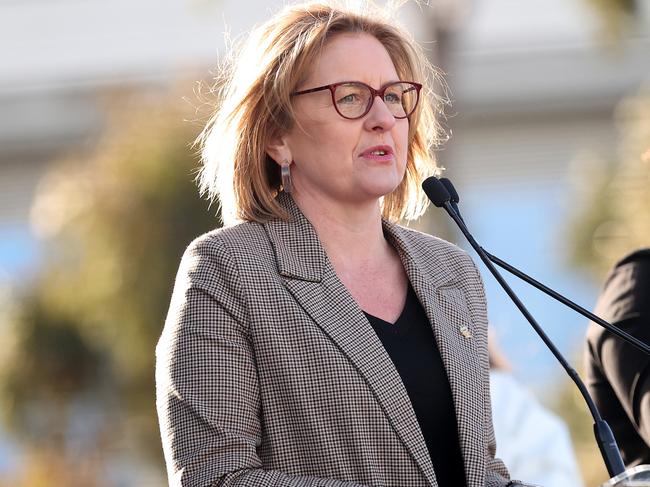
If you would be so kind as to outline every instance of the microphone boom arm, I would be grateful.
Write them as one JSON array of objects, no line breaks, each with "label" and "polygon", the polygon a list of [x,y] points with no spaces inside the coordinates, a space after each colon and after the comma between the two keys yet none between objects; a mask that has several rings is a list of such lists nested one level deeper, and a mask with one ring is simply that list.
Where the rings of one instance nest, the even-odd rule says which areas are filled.
[{"label": "microphone boom arm", "polygon": [[634,346],[641,351],[650,355],[650,346],[633,336],[599,317],[548,287],[516,268],[485,250],[481,247],[486,256],[494,263],[512,274],[565,305],[594,322],[613,334]]}]

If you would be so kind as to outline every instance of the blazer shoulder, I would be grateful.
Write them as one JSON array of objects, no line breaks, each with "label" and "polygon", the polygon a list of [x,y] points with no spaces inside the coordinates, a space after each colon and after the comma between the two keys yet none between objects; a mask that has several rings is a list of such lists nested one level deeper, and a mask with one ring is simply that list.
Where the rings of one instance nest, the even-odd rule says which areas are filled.
[{"label": "blazer shoulder", "polygon": [[232,287],[232,283],[240,280],[240,267],[250,265],[246,260],[270,253],[270,246],[262,225],[250,222],[246,222],[234,226],[216,229],[206,233],[194,239],[188,246],[183,255],[179,270],[179,276],[186,276],[190,284],[208,291],[222,290],[226,287]]},{"label": "blazer shoulder", "polygon": [[244,248],[250,251],[252,247],[257,247],[267,242],[267,239],[262,225],[254,222],[245,222],[233,226],[214,229],[199,236],[192,241],[188,246],[185,253],[187,254],[217,257],[228,250],[233,251]]}]

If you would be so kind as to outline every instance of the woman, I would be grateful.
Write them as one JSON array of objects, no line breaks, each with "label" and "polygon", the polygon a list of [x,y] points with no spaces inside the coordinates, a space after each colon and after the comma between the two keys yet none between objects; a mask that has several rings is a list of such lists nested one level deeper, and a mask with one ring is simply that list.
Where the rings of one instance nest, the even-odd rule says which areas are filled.
[{"label": "woman", "polygon": [[428,150],[441,134],[433,116],[426,60],[413,42],[386,20],[374,14],[357,14],[320,3],[289,7],[254,32],[222,86],[220,108],[202,135],[204,165],[201,177],[202,190],[219,199],[226,223],[243,222],[202,236],[190,245],[182,260],[165,328],[157,349],[158,410],[170,484],[186,486],[359,486],[506,486],[507,470],[494,457],[495,447],[490,416],[485,300],[479,274],[467,255],[447,242],[395,225],[394,219],[419,217],[426,205],[419,187],[421,179],[436,169]]}]

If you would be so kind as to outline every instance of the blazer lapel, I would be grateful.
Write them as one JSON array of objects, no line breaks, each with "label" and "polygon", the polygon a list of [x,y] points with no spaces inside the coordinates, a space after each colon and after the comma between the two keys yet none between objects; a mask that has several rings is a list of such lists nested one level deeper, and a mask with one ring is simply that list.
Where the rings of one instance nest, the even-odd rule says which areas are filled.
[{"label": "blazer lapel", "polygon": [[467,486],[484,486],[486,440],[483,427],[476,427],[476,422],[482,423],[485,416],[482,377],[475,341],[471,336],[472,325],[464,294],[454,283],[458,282],[457,274],[448,267],[448,259],[443,259],[439,255],[447,250],[441,245],[440,252],[436,252],[434,247],[428,245],[424,248],[411,244],[403,229],[386,221],[384,228],[385,232],[400,255],[404,267],[411,283],[430,321],[450,383],[458,425],[459,439],[464,462]]},{"label": "blazer lapel", "polygon": [[364,379],[388,418],[390,423],[432,486],[437,485],[433,468],[423,437],[409,399],[400,377],[384,348],[362,311],[337,276],[324,251],[313,228],[289,196],[281,193],[278,200],[289,212],[291,218],[290,222],[273,221],[266,223],[265,227],[275,251],[279,269],[286,286],[301,306],[339,348]]}]

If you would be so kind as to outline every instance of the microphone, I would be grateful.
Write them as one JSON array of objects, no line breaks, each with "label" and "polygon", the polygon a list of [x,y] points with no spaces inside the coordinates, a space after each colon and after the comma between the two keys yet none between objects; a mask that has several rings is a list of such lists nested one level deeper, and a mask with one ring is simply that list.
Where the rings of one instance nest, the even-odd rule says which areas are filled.
[{"label": "microphone", "polygon": [[[443,185],[448,192],[450,196],[450,200],[452,204],[452,208],[453,206],[460,202],[459,195],[456,190],[451,181],[447,178],[440,178],[439,180]],[[455,210],[457,207],[455,205]]]},{"label": "microphone", "polygon": [[530,313],[494,266],[485,252],[471,234],[460,217],[454,210],[451,203],[452,198],[444,184],[434,177],[429,177],[422,184],[422,188],[433,204],[444,209],[454,221],[489,270],[520,311],[529,322],[535,331],[559,362],[576,385],[586,402],[594,421],[594,434],[606,467],[611,477],[621,474],[626,470],[613,434],[609,426],[602,418],[595,404],[589,394],[584,384],[577,373],[568,363]]},{"label": "microphone", "polygon": [[450,195],[450,202],[452,207],[461,220],[464,222],[458,206],[460,199],[458,194],[456,190],[451,181],[447,178],[440,178],[439,180],[443,185]]},{"label": "microphone", "polygon": [[451,202],[451,197],[450,193],[438,178],[432,176],[424,180],[422,184],[422,188],[429,199],[436,207],[445,207],[445,204]]},{"label": "microphone", "polygon": [[[650,355],[650,346],[632,335],[606,321],[557,292],[511,265],[490,253],[481,247],[483,251],[492,262],[551,297],[604,328],[611,333],[643,352]],[[449,193],[451,206],[460,219],[464,222],[457,204],[459,201],[459,197],[451,181],[446,178],[441,178],[439,181]]]}]

